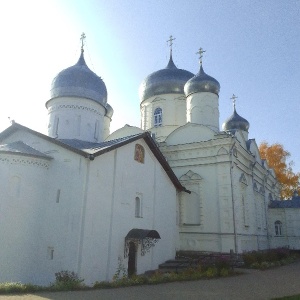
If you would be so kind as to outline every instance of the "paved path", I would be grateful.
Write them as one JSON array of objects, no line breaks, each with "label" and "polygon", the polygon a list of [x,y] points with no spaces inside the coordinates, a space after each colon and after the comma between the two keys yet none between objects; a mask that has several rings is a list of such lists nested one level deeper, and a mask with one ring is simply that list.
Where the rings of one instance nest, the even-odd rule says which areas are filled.
[{"label": "paved path", "polygon": [[224,300],[244,300],[253,299],[257,300],[262,299],[264,300],[279,297],[296,294],[300,294],[300,261],[293,264],[270,270],[263,271],[251,270],[246,270],[245,274],[238,276],[208,280],[202,280],[190,282],[178,282],[156,285],[148,285],[125,288],[72,292],[43,293],[28,295],[22,295],[0,296],[0,300],[44,300],[48,299],[55,300],[80,300],[84,299],[93,300],[134,300],[138,299],[149,300],[163,299],[170,300],[193,299],[209,300],[213,299]]}]

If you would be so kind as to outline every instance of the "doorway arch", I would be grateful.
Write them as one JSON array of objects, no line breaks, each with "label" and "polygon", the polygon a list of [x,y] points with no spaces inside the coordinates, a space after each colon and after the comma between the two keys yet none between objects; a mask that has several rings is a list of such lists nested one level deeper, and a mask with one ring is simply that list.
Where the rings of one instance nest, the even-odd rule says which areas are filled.
[{"label": "doorway arch", "polygon": [[131,241],[129,244],[128,261],[128,275],[129,277],[135,274],[136,274],[136,247],[135,243]]}]

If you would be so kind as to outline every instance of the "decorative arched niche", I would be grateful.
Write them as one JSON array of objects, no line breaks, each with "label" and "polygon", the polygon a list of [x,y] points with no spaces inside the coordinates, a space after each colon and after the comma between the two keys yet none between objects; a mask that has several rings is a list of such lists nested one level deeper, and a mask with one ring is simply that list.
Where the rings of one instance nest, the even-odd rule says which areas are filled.
[{"label": "decorative arched niche", "polygon": [[198,174],[190,170],[186,174],[182,175],[179,179],[183,186],[192,192],[190,194],[183,192],[180,195],[180,201],[179,205],[180,213],[180,221],[181,225],[193,226],[197,226],[201,225],[202,221],[201,212],[202,206],[201,187],[201,183],[202,177]]}]

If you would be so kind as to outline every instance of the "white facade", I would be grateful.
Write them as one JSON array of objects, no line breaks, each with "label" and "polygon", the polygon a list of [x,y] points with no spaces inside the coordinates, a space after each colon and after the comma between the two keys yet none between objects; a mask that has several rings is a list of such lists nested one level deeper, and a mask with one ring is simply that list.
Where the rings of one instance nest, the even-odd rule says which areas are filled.
[{"label": "white facade", "polygon": [[[1,144],[7,146],[0,154],[1,204],[0,235],[5,244],[0,248],[1,268],[0,281],[19,281],[46,285],[54,281],[54,273],[63,270],[74,271],[85,280],[86,285],[96,281],[111,280],[118,267],[119,257],[127,270],[128,257],[124,257],[125,245],[125,237],[131,229],[144,229],[157,231],[161,238],[145,255],[141,255],[141,244],[137,244],[136,261],[136,272],[139,274],[151,269],[156,269],[160,263],[175,256],[178,231],[176,225],[176,189],[165,170],[143,138],[134,140],[100,155],[96,152],[92,155],[72,149],[61,143],[14,123],[12,126],[2,133]],[[138,143],[145,150],[143,163],[135,161],[135,147]],[[16,152],[15,141],[25,144],[23,153]],[[136,197],[140,199],[140,215],[136,216]],[[25,152],[27,146],[40,152],[41,157],[36,153]]]},{"label": "white facade", "polygon": [[[171,57],[167,68],[152,74],[142,85],[141,118],[141,128],[126,125],[110,135],[110,126],[113,110],[106,102],[106,88],[102,80],[85,65],[83,50],[77,64],[61,72],[54,80],[52,86],[52,97],[46,104],[49,114],[48,137],[15,123],[0,135],[0,235],[3,245],[0,249],[0,281],[19,281],[46,285],[54,281],[54,273],[64,270],[74,271],[89,284],[103,280],[111,280],[118,268],[119,261],[129,272],[141,273],[156,268],[165,260],[174,258],[176,251],[240,252],[286,246],[300,250],[300,220],[299,213],[300,201],[290,207],[276,205],[280,189],[273,170],[260,158],[258,148],[254,139],[248,139],[249,123],[235,112],[227,122],[226,132],[219,129],[219,83],[213,78],[205,74],[202,67],[197,75],[176,68]],[[189,82],[186,95],[184,91],[185,81]],[[74,82],[80,82],[79,86],[74,86]]]}]

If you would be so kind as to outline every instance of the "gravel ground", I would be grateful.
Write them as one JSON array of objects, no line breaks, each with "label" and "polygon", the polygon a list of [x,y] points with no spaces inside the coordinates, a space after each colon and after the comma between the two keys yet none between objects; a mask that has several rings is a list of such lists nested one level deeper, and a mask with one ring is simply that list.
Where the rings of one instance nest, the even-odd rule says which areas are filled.
[{"label": "gravel ground", "polygon": [[87,291],[46,293],[42,293],[26,295],[20,295],[0,296],[0,300],[18,300],[22,299],[27,300],[44,300],[48,299],[57,300],[79,300],[83,299],[94,300],[133,300],[138,299],[149,300],[164,299],[168,300],[187,299],[199,299],[203,300],[210,299],[227,300],[268,299],[296,294],[300,294],[300,261],[293,264],[265,271],[251,270],[244,270],[245,274],[238,276],[189,282],[177,282],[165,284],[153,285],[148,285],[124,288]]}]

